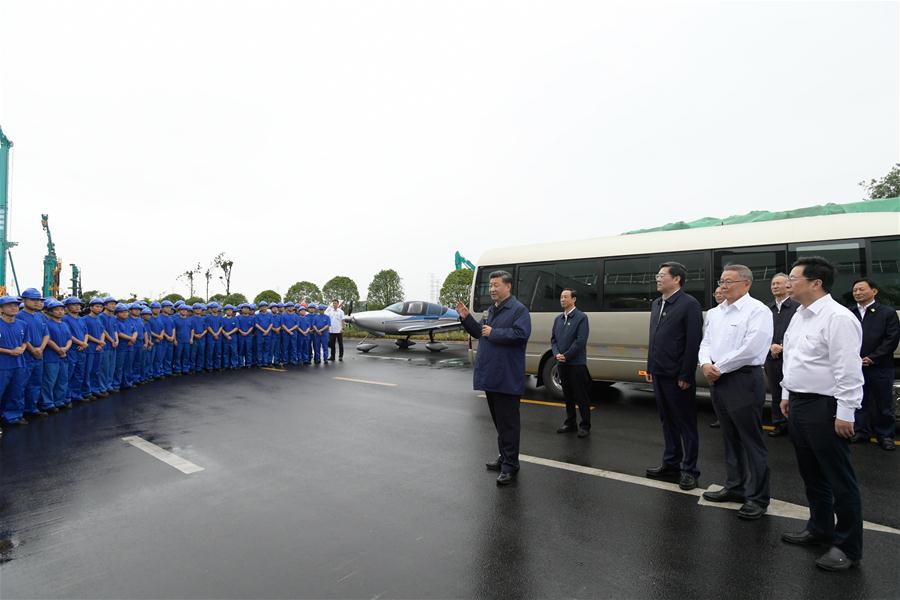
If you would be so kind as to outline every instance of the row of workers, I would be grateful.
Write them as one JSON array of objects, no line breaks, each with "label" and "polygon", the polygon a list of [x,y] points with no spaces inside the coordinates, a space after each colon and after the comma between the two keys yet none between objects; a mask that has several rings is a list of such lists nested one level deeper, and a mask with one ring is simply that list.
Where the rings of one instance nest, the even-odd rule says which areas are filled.
[{"label": "row of workers", "polygon": [[310,365],[329,361],[329,331],[334,327],[340,336],[343,314],[336,301],[328,313],[324,304],[267,303],[220,306],[217,302],[188,304],[182,301],[123,304],[110,297],[90,299],[85,316],[80,298],[46,299],[32,287],[19,297],[0,296],[0,418],[5,425],[26,425],[29,418],[41,417],[72,406],[72,402],[85,402],[159,378],[205,371],[271,366]]}]

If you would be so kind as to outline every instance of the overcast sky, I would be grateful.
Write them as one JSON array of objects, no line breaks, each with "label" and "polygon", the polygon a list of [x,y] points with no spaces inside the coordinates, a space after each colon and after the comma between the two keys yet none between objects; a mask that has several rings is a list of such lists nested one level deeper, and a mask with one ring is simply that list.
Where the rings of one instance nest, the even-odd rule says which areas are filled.
[{"label": "overcast sky", "polygon": [[[363,296],[374,273],[386,267],[399,271],[409,297],[428,298],[432,273],[441,280],[452,268],[455,250],[474,261],[490,247],[606,235],[677,220],[862,199],[858,181],[884,175],[898,159],[898,2],[830,2],[490,2],[372,1],[73,1],[0,0],[0,125],[14,144],[10,199],[10,239],[21,285],[40,287],[45,242],[39,215],[47,212],[66,280],[72,261],[83,269],[84,289],[155,296],[188,290],[177,274],[224,251],[235,261],[232,290],[251,296],[268,287],[283,293],[295,281],[307,279],[321,285],[335,274],[354,278]],[[209,293],[224,291],[216,281]]]}]

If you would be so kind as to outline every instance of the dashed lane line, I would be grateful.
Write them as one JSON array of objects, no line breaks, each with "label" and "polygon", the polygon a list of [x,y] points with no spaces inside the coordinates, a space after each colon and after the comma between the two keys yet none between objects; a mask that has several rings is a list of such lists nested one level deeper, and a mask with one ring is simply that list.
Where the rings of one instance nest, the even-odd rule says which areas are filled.
[{"label": "dashed lane line", "polygon": [[397,387],[397,384],[384,382],[375,381],[343,377],[335,376],[333,379],[341,381],[383,386],[390,387]]},{"label": "dashed lane line", "polygon": [[[704,500],[701,495],[705,490],[698,489],[688,490],[681,490],[677,484],[611,471],[548,459],[520,454],[520,461],[562,470],[638,485],[686,495],[697,496],[699,505],[734,510],[740,509],[741,505],[736,503],[715,503]],[[807,507],[775,499],[772,499],[767,510],[767,515],[803,520],[808,520],[809,512]],[[887,526],[864,521],[863,525],[864,529],[900,535],[900,530]],[[710,486],[709,491],[721,490],[720,486]]]},{"label": "dashed lane line", "polygon": [[[520,399],[520,403],[546,406],[559,407],[565,408],[565,403],[556,402],[540,400],[524,399]],[[486,394],[480,394],[477,398],[486,399]],[[592,405],[590,407],[590,411],[595,411],[596,407]]]},{"label": "dashed lane line", "polygon": [[204,468],[197,465],[162,448],[138,436],[128,436],[122,438],[122,440],[186,474],[191,474],[205,470]]}]

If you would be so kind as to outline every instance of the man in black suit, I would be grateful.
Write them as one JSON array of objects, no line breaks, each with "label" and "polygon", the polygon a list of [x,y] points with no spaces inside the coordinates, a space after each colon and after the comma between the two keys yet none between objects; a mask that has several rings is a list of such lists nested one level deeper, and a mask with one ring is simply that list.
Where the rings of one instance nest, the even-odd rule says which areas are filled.
[{"label": "man in black suit", "polygon": [[894,377],[894,366],[893,355],[900,341],[900,322],[894,308],[875,302],[878,291],[877,285],[869,279],[863,278],[854,282],[852,292],[857,306],[849,308],[861,322],[863,331],[861,349],[862,369],[865,381],[862,405],[855,413],[855,431],[850,443],[868,442],[873,432],[884,450],[892,452],[895,448],[895,421],[892,403],[892,389]]},{"label": "man in black suit", "polygon": [[652,478],[664,478],[678,476],[680,488],[687,490],[697,488],[699,437],[697,428],[695,376],[703,328],[702,310],[698,300],[680,290],[687,278],[687,269],[678,262],[666,262],[661,265],[656,276],[656,286],[661,296],[652,302],[650,320],[647,370],[652,381],[664,434],[665,448],[661,466],[647,469],[646,476]]},{"label": "man in black suit", "polygon": [[784,334],[799,304],[789,297],[787,288],[788,278],[785,273],[778,273],[771,279],[770,288],[774,298],[768,305],[773,315],[773,338],[764,366],[766,378],[771,399],[771,419],[774,429],[767,434],[771,437],[784,436],[787,432],[787,418],[781,413],[780,405],[782,392],[780,383],[783,377],[783,342]]}]

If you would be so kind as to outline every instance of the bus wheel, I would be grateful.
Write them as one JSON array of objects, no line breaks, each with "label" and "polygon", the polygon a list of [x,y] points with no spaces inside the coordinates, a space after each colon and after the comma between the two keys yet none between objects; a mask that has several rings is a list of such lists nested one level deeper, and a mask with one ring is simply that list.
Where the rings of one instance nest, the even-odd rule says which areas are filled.
[{"label": "bus wheel", "polygon": [[542,369],[542,382],[550,394],[559,399],[563,399],[563,392],[558,367],[558,363],[552,356],[546,359]]}]

